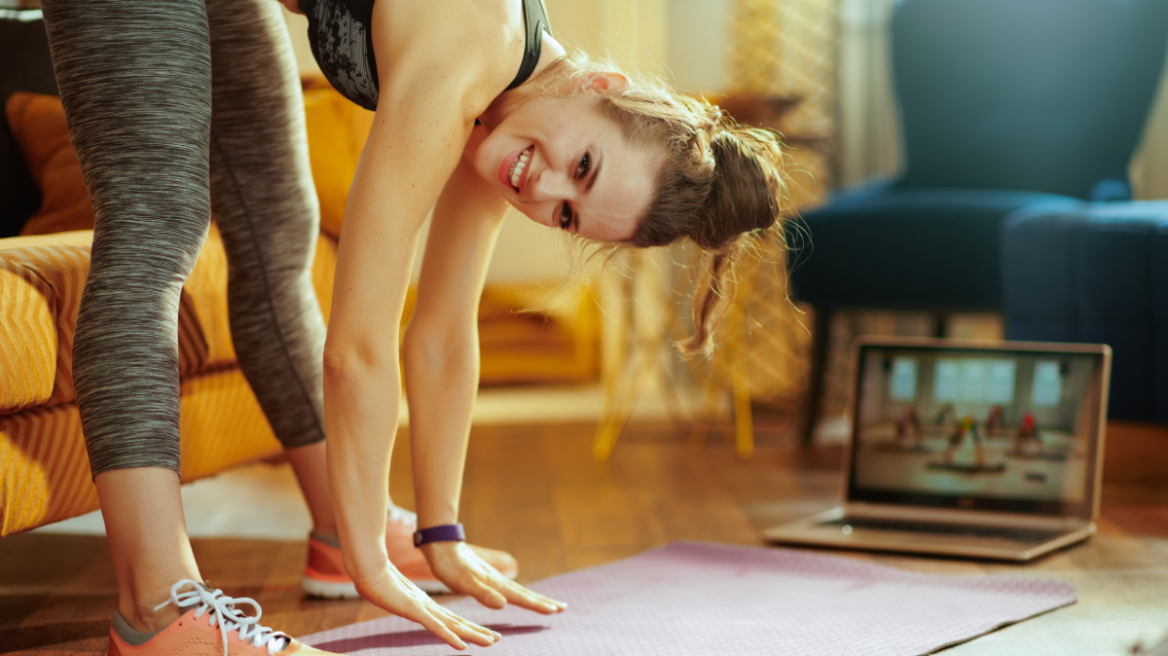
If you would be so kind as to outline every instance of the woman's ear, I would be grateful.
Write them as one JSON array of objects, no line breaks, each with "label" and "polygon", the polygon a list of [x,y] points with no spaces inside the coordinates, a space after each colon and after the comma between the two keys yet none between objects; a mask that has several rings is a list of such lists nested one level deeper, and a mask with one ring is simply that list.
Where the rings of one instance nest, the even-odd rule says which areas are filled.
[{"label": "woman's ear", "polygon": [[580,92],[613,93],[622,93],[629,85],[628,78],[619,73],[593,71],[580,76],[576,83],[576,90]]}]

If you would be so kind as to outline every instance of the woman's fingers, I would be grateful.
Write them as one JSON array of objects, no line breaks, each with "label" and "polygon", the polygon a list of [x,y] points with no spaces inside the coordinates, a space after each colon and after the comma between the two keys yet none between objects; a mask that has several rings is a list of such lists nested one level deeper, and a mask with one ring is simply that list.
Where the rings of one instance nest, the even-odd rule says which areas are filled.
[{"label": "woman's fingers", "polygon": [[456,649],[465,649],[468,642],[485,647],[493,645],[499,639],[499,634],[464,619],[435,603],[430,602],[416,621]]},{"label": "woman's fingers", "polygon": [[463,587],[463,593],[468,594],[473,597],[480,603],[489,608],[497,610],[504,608],[508,601],[507,597],[486,582],[478,578],[472,578],[471,582]]},{"label": "woman's fingers", "polygon": [[422,612],[424,616],[432,619],[438,623],[443,629],[459,639],[458,643],[451,641],[450,637],[433,629],[423,621],[418,621],[425,627],[441,637],[453,646],[460,648],[458,644],[465,640],[481,646],[490,646],[498,640],[498,634],[475,623],[468,621],[430,599],[426,599],[422,604]]},{"label": "woman's fingers", "polygon": [[448,626],[447,622],[425,608],[417,608],[418,612],[412,616],[405,616],[409,619],[418,623],[454,648],[461,650],[467,649],[465,642]]},{"label": "woman's fingers", "polygon": [[423,550],[436,576],[456,593],[470,595],[485,606],[495,609],[503,608],[508,602],[543,614],[551,614],[563,611],[567,605],[536,593],[506,578],[461,543],[431,543],[423,546]]},{"label": "woman's fingers", "polygon": [[501,634],[469,621],[434,603],[437,613],[446,625],[463,639],[468,640],[481,646],[489,646],[501,639]]},{"label": "woman's fingers", "polygon": [[518,606],[544,614],[551,614],[560,612],[566,608],[566,603],[558,602],[534,592],[519,584],[499,576],[495,586],[508,602]]},{"label": "woman's fingers", "polygon": [[466,620],[441,606],[410,582],[392,570],[379,584],[369,586],[364,596],[380,606],[406,619],[416,622],[456,649],[466,649],[466,641],[485,647],[494,644],[500,636],[492,631]]},{"label": "woman's fingers", "polygon": [[504,577],[488,566],[486,570],[480,572],[478,576],[472,578],[472,583],[463,586],[462,592],[473,596],[477,601],[490,608],[499,609],[509,603],[544,614],[560,613],[568,604],[550,599]]},{"label": "woman's fingers", "polygon": [[553,607],[561,611],[567,608],[567,604],[568,603],[552,599],[546,596],[533,591],[512,581],[508,581],[512,587],[518,588],[520,590],[547,605]]}]

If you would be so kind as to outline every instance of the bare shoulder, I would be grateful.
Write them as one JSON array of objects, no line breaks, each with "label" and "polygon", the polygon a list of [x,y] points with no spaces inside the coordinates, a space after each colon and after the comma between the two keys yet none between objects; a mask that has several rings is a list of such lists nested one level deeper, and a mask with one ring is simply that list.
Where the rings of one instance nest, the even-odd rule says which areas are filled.
[{"label": "bare shoulder", "polygon": [[413,0],[378,0],[375,4],[372,31],[382,93],[418,88],[417,80],[426,80],[428,88],[446,95],[461,92],[471,116],[477,116],[503,91],[513,78],[523,56],[524,42],[524,27],[521,2],[517,0],[435,0],[424,2]]}]

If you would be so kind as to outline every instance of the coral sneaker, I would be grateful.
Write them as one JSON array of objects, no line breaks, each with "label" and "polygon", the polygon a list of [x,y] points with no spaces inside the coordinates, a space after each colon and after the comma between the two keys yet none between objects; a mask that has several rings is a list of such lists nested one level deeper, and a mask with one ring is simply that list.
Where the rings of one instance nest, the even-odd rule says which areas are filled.
[{"label": "coral sneaker", "polygon": [[[110,634],[109,656],[216,656],[221,653],[225,656],[337,656],[331,653],[309,647],[280,632],[259,625],[258,621],[262,612],[258,604],[250,598],[232,598],[193,580],[183,579],[171,587],[171,599],[156,608],[161,608],[173,602],[178,608],[192,608],[164,629],[154,634],[144,634],[132,629],[120,614],[116,614]],[[248,616],[235,606],[241,603],[251,604],[256,610],[255,616]],[[194,589],[179,594],[179,589],[190,586]]]},{"label": "coral sneaker", "polygon": [[[356,598],[360,597],[351,579],[345,573],[338,538],[313,533],[308,540],[308,563],[301,578],[301,587],[309,595],[328,598]],[[413,545],[413,534],[416,530],[416,514],[394,506],[387,521],[386,545],[390,562],[406,577],[424,591],[431,594],[439,594],[451,592],[446,586],[434,576],[422,551]],[[470,545],[479,556],[510,579],[515,579],[518,572],[518,563],[509,553]]]}]

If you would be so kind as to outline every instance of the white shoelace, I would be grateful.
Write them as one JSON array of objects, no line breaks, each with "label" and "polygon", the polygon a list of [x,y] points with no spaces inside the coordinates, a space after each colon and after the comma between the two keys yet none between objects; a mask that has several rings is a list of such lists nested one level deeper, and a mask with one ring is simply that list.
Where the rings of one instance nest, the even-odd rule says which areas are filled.
[{"label": "white shoelace", "polygon": [[[178,581],[172,587],[170,593],[171,599],[157,606],[156,611],[171,603],[181,608],[199,605],[193,617],[198,618],[208,611],[212,613],[209,622],[211,626],[220,628],[223,641],[224,656],[228,656],[228,632],[237,631],[245,643],[250,642],[257,647],[267,646],[269,655],[283,650],[290,644],[291,638],[287,635],[259,625],[258,621],[262,614],[262,610],[257,602],[249,598],[233,598],[225,596],[221,590],[213,590],[201,583],[188,579]],[[234,606],[238,603],[251,604],[257,613],[253,616],[248,616]],[[194,590],[181,593],[177,590],[188,585],[194,586]]]}]

